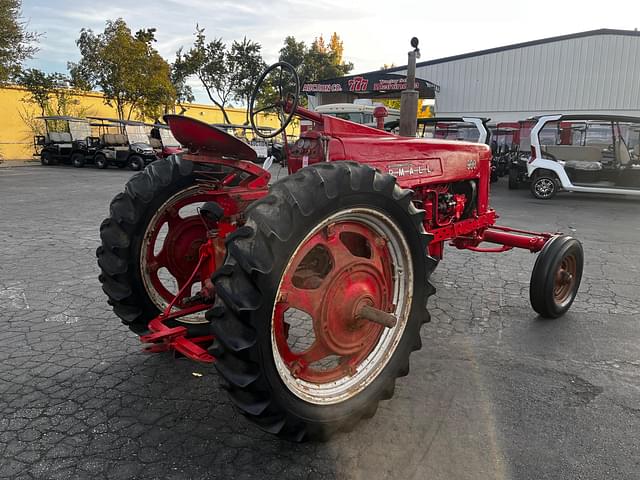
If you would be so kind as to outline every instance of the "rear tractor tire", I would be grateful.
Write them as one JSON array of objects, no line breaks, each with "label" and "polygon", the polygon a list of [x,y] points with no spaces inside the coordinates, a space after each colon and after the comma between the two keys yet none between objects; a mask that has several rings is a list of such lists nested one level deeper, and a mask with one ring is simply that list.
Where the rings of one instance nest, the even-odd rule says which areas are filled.
[{"label": "rear tractor tire", "polygon": [[584,255],[581,243],[573,237],[566,235],[559,235],[549,239],[538,255],[532,272],[530,284],[530,299],[532,307],[543,318],[556,318],[562,316],[571,306],[575,298],[580,284],[583,271]]},{"label": "rear tractor tire", "polygon": [[[199,246],[206,241],[206,230],[199,216],[194,211],[196,206],[206,201],[198,185],[193,163],[173,157],[152,163],[149,168],[132,176],[126,185],[124,192],[118,194],[110,203],[110,216],[103,221],[100,228],[101,243],[96,252],[101,273],[99,279],[116,315],[133,331],[138,334],[145,333],[149,321],[156,317],[169,303],[178,291],[178,285],[185,284],[198,261],[197,254]],[[182,318],[180,324],[188,327],[190,335],[208,335],[209,329],[203,314]],[[177,320],[166,324],[177,325]]]},{"label": "rear tractor tire", "polygon": [[396,378],[408,374],[410,353],[421,348],[420,326],[429,319],[426,300],[436,290],[427,282],[436,262],[425,253],[430,237],[422,226],[423,212],[412,205],[410,191],[401,189],[392,176],[381,174],[368,166],[350,162],[330,162],[308,167],[272,185],[269,195],[253,203],[246,211],[247,223],[228,237],[226,262],[213,276],[217,294],[216,304],[207,312],[216,341],[214,348],[217,359],[215,366],[225,380],[231,399],[244,415],[264,430],[290,440],[326,439],[338,431],[349,431],[361,418],[374,416],[379,401],[393,397]]}]

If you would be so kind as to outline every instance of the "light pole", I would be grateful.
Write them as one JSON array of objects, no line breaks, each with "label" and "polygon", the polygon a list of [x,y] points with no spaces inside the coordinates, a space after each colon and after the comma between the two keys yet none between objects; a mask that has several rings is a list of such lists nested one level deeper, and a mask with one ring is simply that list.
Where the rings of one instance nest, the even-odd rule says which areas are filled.
[{"label": "light pole", "polygon": [[408,52],[407,79],[406,89],[402,91],[401,97],[399,134],[402,136],[415,137],[417,126],[417,105],[419,96],[419,92],[415,88],[415,79],[416,59],[421,55],[418,46],[418,38],[414,37],[410,41],[413,50]]}]

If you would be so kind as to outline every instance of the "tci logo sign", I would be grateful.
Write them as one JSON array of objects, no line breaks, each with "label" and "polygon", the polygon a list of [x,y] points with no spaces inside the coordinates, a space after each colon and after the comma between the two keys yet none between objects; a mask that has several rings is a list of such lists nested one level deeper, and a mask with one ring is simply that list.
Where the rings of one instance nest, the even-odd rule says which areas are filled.
[{"label": "tci logo sign", "polygon": [[361,76],[359,76],[348,80],[349,90],[357,92],[362,91],[366,91],[368,86],[368,80]]}]

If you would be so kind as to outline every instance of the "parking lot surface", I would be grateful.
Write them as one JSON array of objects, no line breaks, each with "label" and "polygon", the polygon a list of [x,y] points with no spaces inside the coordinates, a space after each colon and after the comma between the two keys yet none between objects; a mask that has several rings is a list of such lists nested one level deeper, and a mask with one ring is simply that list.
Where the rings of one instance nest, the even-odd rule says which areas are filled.
[{"label": "parking lot surface", "polygon": [[400,479],[625,479],[640,478],[640,304],[640,228],[637,199],[563,194],[548,202],[533,200],[527,191],[508,192],[504,180],[495,185],[491,200],[506,226],[572,233],[584,243],[586,263],[582,285],[573,307],[565,317],[551,321],[538,319],[528,303],[528,283],[535,256],[525,251],[485,254],[448,249],[432,279],[438,291],[429,303],[433,321],[422,328],[423,349],[412,356],[411,373],[398,381],[394,399],[381,403],[376,416],[326,443],[290,444],[258,431],[232,408],[213,368],[163,354],[143,354],[138,340],[111,311],[97,279],[98,269],[95,259],[99,224],[108,212],[109,201],[122,187],[132,172],[33,166],[0,169],[0,474],[0,478],[23,479],[147,478]]}]

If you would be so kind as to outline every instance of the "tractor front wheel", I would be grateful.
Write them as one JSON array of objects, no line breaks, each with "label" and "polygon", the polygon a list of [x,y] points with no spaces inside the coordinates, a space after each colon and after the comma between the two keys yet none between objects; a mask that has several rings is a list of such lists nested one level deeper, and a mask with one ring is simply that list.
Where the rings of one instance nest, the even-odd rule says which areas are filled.
[{"label": "tractor front wheel", "polygon": [[338,430],[350,430],[361,418],[373,416],[380,400],[392,398],[396,378],[408,374],[410,352],[421,348],[420,326],[430,318],[425,303],[434,290],[427,280],[436,263],[426,253],[429,237],[422,227],[423,211],[414,208],[410,191],[401,189],[391,177],[359,163],[335,162],[308,167],[272,185],[269,195],[248,207],[246,224],[228,237],[226,263],[213,275],[218,299],[207,315],[217,342],[215,349],[216,367],[226,381],[231,398],[244,415],[266,431],[297,441],[309,438],[325,439]]},{"label": "tractor front wheel", "polygon": [[573,237],[566,235],[558,235],[549,240],[538,255],[532,272],[530,284],[530,299],[533,309],[541,316],[545,318],[556,318],[562,315],[569,309],[575,298],[580,284],[583,270],[584,255],[581,243]]}]

